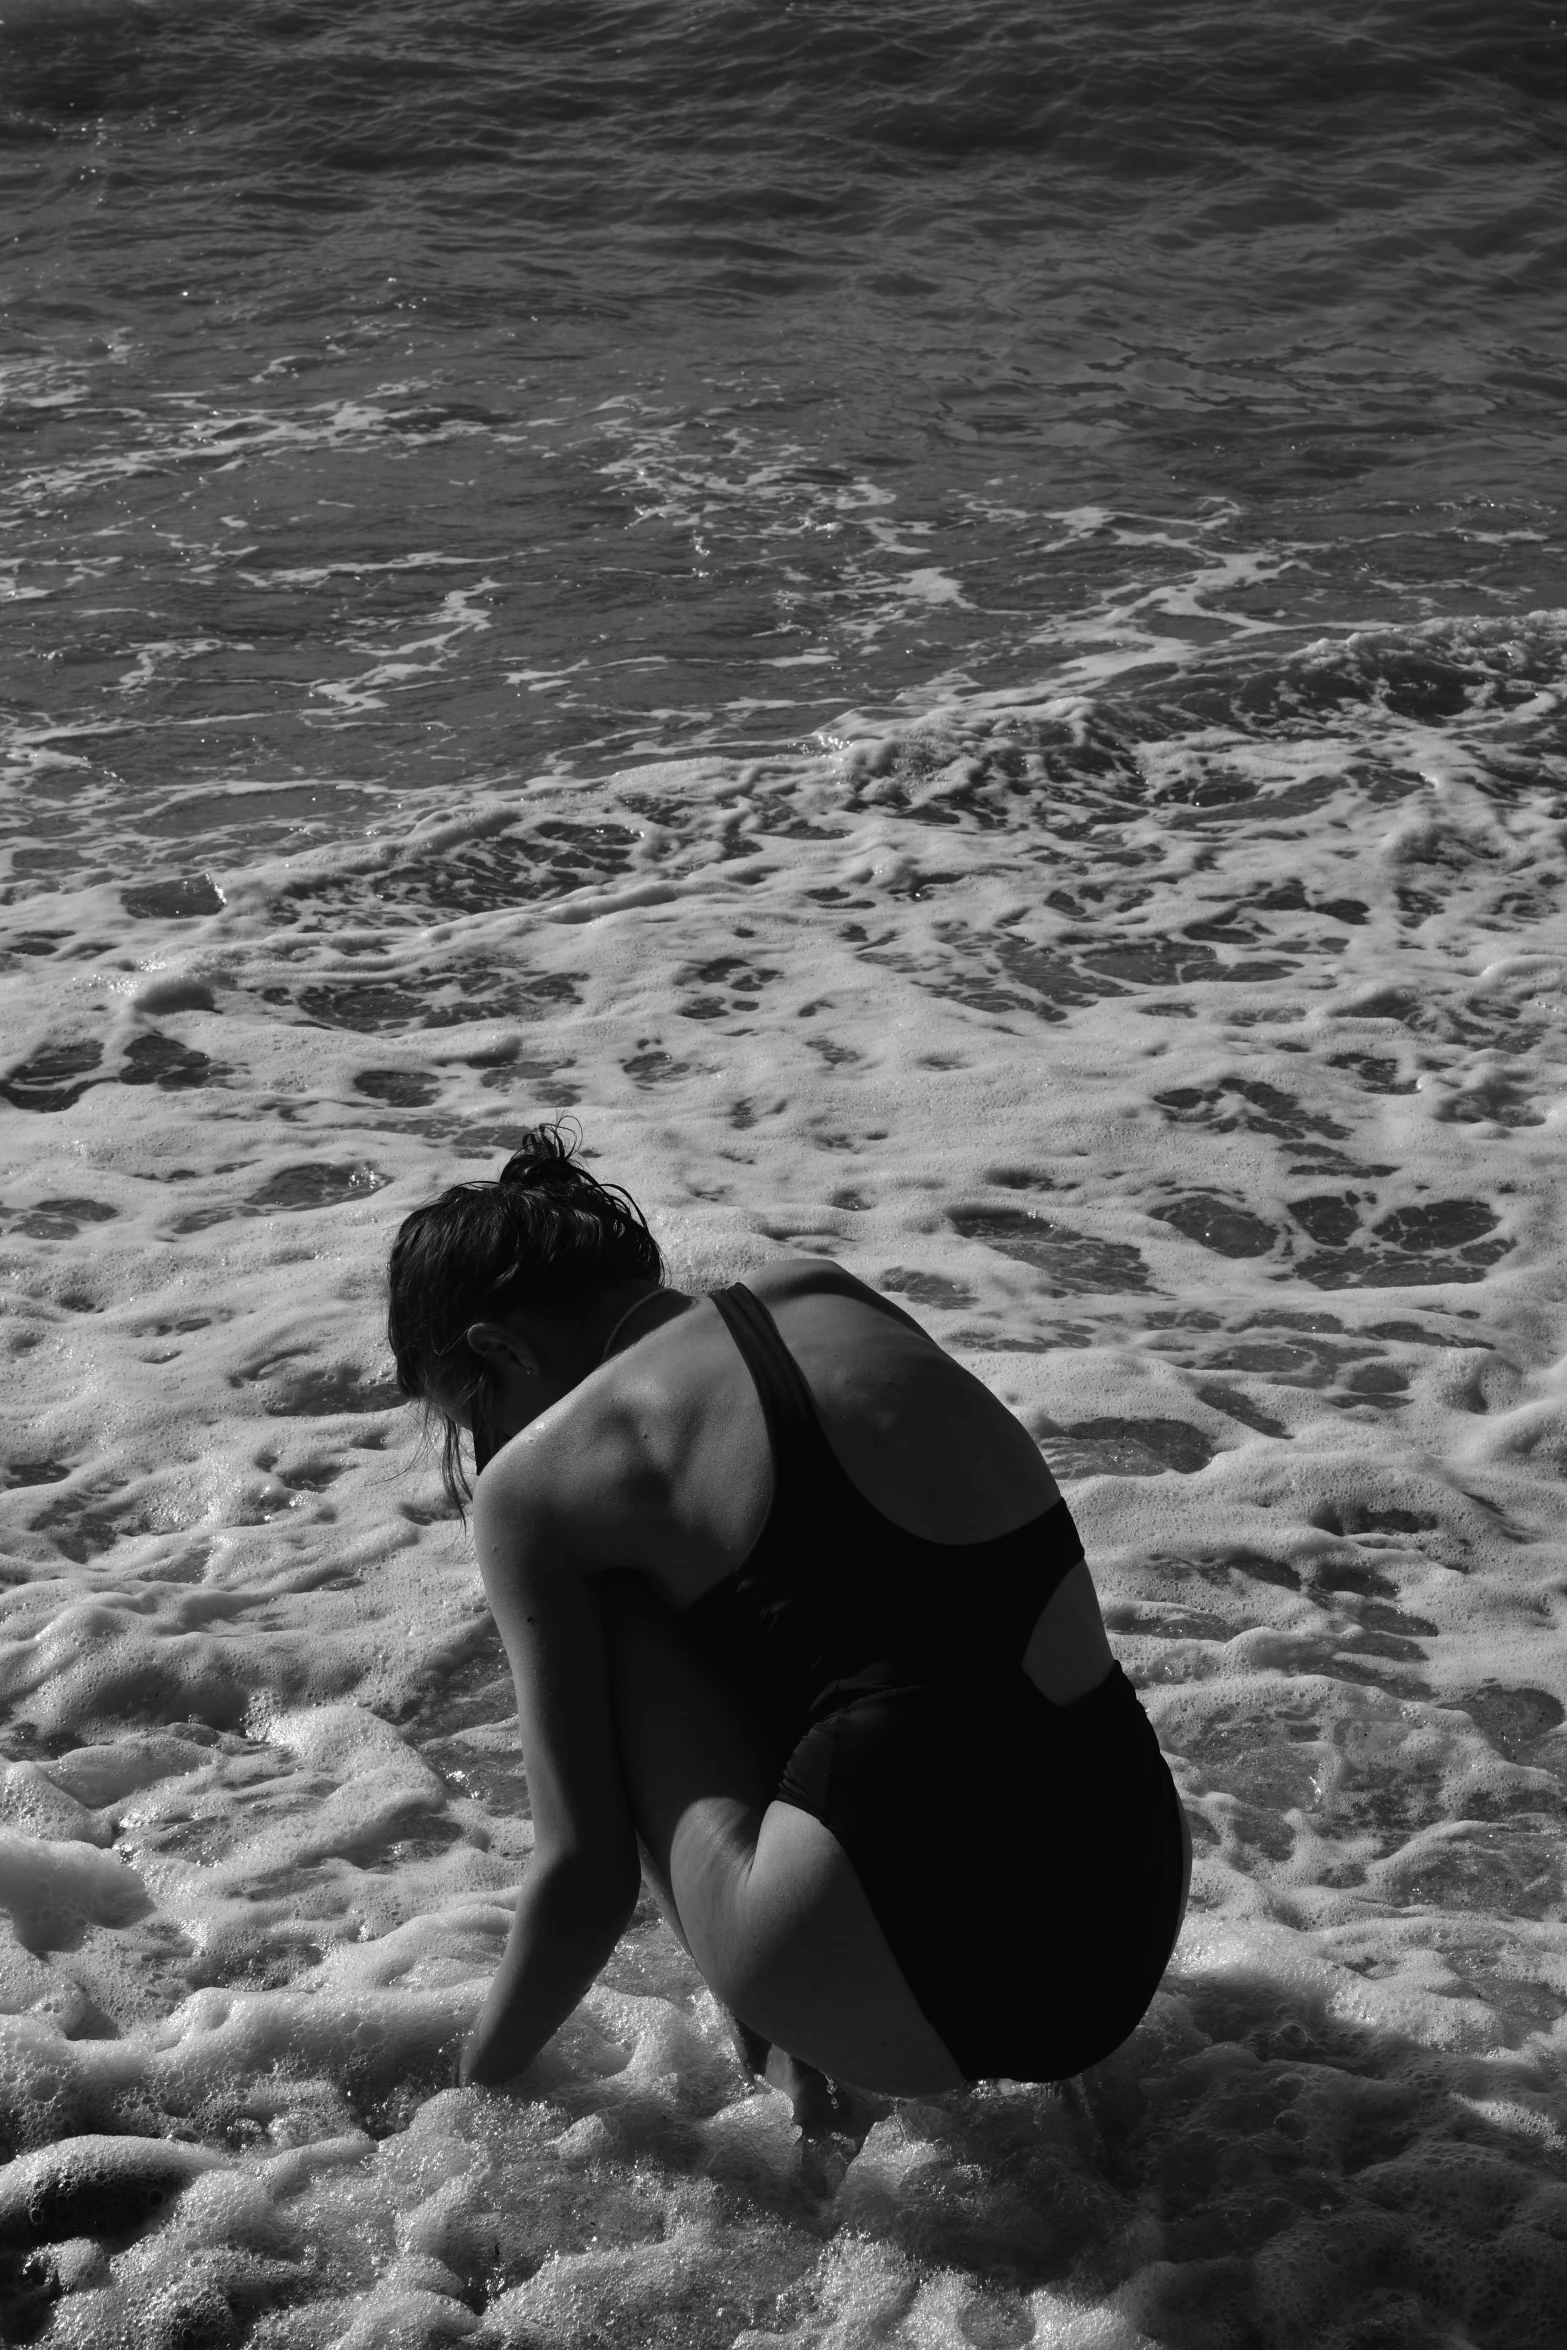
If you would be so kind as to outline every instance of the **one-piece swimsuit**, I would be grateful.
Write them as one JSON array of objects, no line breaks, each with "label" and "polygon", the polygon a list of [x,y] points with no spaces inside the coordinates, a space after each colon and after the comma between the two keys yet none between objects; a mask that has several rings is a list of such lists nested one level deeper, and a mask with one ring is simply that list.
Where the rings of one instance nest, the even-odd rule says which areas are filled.
[{"label": "one-piece swimsuit", "polygon": [[775,1797],[818,1818],[843,1846],[919,2007],[967,2078],[1061,2079],[1103,2059],[1125,2040],[1147,2009],[1169,1958],[1179,1915],[1183,1857],[1178,1798],[1149,1720],[1119,1665],[1074,1703],[1052,1704],[1022,1669],[1022,1656],[1045,1605],[1084,1552],[1064,1501],[1002,1536],[969,1544],[936,1543],[899,1527],[866,1501],[832,1452],[805,1380],[762,1301],[737,1284],[711,1297],[750,1372],[764,1412],[773,1457],[774,1495],[761,1535],[740,1567],[688,1605],[680,1619],[701,1652],[747,1698],[773,1742],[779,1766]]}]

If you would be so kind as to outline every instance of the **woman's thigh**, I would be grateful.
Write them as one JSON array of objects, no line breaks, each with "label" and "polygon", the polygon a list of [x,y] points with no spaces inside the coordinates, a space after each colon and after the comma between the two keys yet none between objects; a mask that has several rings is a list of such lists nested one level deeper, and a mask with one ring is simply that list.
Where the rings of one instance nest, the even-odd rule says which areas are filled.
[{"label": "woman's thigh", "polygon": [[606,1615],[622,1761],[636,1826],[672,1896],[687,1945],[710,1988],[756,2031],[840,2081],[890,2094],[926,2094],[959,2084],[962,2074],[917,2005],[848,1857],[836,1838],[812,1815],[772,1799],[780,1762],[738,1693],[712,1671],[680,1631],[678,1620],[640,1576],[606,1577]]},{"label": "woman's thigh", "polygon": [[961,2069],[919,2007],[843,1845],[821,1821],[787,1803],[775,1801],[764,1816],[744,1892],[738,1943],[750,1971],[734,2004],[757,2028],[835,2079],[893,2096],[931,2094],[963,2084]]}]

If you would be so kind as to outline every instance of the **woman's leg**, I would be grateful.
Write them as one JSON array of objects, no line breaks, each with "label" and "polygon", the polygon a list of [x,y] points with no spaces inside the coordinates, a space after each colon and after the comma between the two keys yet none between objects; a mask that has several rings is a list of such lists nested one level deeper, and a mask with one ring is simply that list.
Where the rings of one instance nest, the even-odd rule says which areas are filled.
[{"label": "woman's leg", "polygon": [[1177,1808],[1183,1855],[1181,1892],[1174,1935],[1172,1939],[1170,1956],[1173,1957],[1188,1906],[1193,1868],[1193,1843],[1189,1816],[1177,1793]]},{"label": "woman's leg", "polygon": [[639,1575],[605,1577],[605,1615],[623,1766],[638,1833],[671,1897],[682,1938],[714,1993],[752,2029],[837,2080],[894,2095],[930,2093],[960,2085],[963,2075],[917,2005],[843,1848],[819,1820],[771,1798],[777,1764],[736,1698],[683,1637],[676,1618]]},{"label": "woman's leg", "polygon": [[[789,2098],[796,2122],[809,2137],[843,2127],[845,2117],[842,2104],[821,2072],[777,2047],[743,2021],[731,2008],[723,2009],[737,2058],[747,2073],[770,2084]],[[672,1932],[692,1956],[668,1879],[640,1835],[638,1840],[643,1876]]]}]

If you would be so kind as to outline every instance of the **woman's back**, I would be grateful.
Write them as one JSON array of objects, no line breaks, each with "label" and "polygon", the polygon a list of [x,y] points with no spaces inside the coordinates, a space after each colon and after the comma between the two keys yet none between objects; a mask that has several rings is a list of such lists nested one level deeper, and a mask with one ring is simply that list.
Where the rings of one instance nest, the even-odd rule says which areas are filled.
[{"label": "woman's back", "polygon": [[[1046,1696],[1063,1703],[1101,1680],[1112,1662],[1091,1586],[1054,1481],[1030,1437],[986,1389],[905,1317],[830,1264],[795,1262],[753,1276],[752,1342],[724,1298],[695,1300],[612,1360],[577,1403],[597,1421],[636,1424],[631,1460],[653,1469],[663,1506],[643,1516],[640,1564],[682,1611],[731,1581],[766,1541],[765,1571],[796,1607],[829,1612],[837,1630],[894,1656],[918,1637],[950,1649],[991,1619]],[[781,1399],[768,1415],[753,1358],[758,1347],[775,1358]],[[1041,1543],[1029,1530],[1050,1523],[1054,1539]],[[1056,1560],[1064,1526],[1072,1554]]]},{"label": "woman's back", "polygon": [[907,1531],[934,1542],[962,1545],[986,1540],[1036,1516],[1058,1498],[1057,1487],[1030,1436],[988,1390],[897,1308],[832,1267],[817,1264],[770,1267],[747,1284],[767,1309],[806,1384],[829,1444],[853,1485],[876,1510]]}]

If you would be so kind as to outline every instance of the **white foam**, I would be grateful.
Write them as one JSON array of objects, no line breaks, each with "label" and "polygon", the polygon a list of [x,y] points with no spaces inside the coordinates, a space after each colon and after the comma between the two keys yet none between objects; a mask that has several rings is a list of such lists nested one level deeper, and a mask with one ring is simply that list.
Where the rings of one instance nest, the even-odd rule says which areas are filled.
[{"label": "white foam", "polygon": [[[216,2166],[106,2256],[61,2243],[55,2340],[94,2344],[237,2310],[260,2347],[450,2339],[541,2344],[688,2321],[745,2344],[1022,2342],[1110,2350],[1231,2323],[1219,2269],[1325,2326],[1355,2225],[1416,2245],[1438,2157],[1476,2192],[1505,2175],[1539,2275],[1560,2142],[1567,1946],[1560,1872],[1564,1403],[1560,840],[1548,760],[1527,750],[1558,689],[1562,622],[1451,624],[1288,649],[1252,693],[1306,714],[1256,732],[1233,661],[1149,681],[1137,666],[1184,603],[1146,596],[1114,658],[1092,633],[1027,697],[922,694],[913,719],[844,713],[800,756],[660,760],[409,805],[354,787],[354,823],[280,851],[256,791],[213,787],[182,817],[208,871],[187,913],[126,913],[118,880],[58,888],[23,911],[61,944],[6,971],[14,1090],[0,1185],[12,1306],[0,1687],[13,1733],[0,1794],[0,2067],[20,2146],[108,2132],[193,2134]],[[779,2099],[746,2089],[691,1965],[647,1911],[517,2101],[449,2088],[455,2049],[498,1957],[530,1839],[503,1663],[429,1453],[385,1386],[380,1266],[400,1215],[455,1174],[494,1169],[524,1122],[560,1106],[650,1210],[678,1281],[727,1279],[783,1249],[823,1250],[902,1296],[1026,1420],[1067,1481],[1118,1646],[1173,1760],[1198,1840],[1192,1908],[1171,1980],[1135,2039],[1071,2099],[1005,2086],[883,2115],[856,2156],[801,2153]],[[1400,665],[1429,658],[1469,679],[1470,706],[1440,724],[1398,713]],[[721,487],[632,420],[659,495],[714,498]],[[462,590],[417,653],[484,619]]]}]

